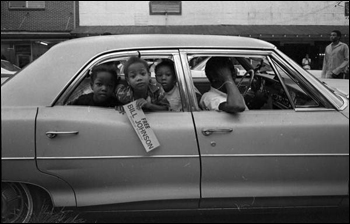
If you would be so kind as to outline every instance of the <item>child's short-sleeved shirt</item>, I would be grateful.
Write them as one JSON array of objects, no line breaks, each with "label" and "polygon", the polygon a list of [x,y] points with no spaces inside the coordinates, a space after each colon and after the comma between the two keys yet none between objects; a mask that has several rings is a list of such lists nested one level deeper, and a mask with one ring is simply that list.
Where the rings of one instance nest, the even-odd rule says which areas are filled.
[{"label": "child's short-sleeved shirt", "polygon": [[[157,83],[150,83],[148,87],[147,95],[147,99],[146,100],[151,103],[157,105],[166,106],[169,110],[170,106],[169,101],[167,100],[165,96],[165,92],[161,85]],[[132,86],[120,84],[117,87],[116,95],[118,100],[123,104],[127,104],[135,100],[134,97],[133,89],[130,87]]]},{"label": "child's short-sleeved shirt", "polygon": [[182,111],[182,103],[180,94],[179,89],[177,85],[175,85],[173,89],[168,92],[165,93],[165,97],[166,97],[170,104],[170,110],[173,111]]},{"label": "child's short-sleeved shirt", "polygon": [[[219,111],[220,110],[219,108],[220,104],[227,101],[227,94],[219,90],[212,87],[211,87],[209,91],[203,94],[203,95],[200,101],[200,106],[201,106],[203,110],[215,110]],[[248,110],[249,110],[245,103],[244,99],[242,96],[245,105],[245,109]]]},{"label": "child's short-sleeved shirt", "polygon": [[93,100],[94,93],[88,93],[90,94],[81,95],[80,97],[73,101],[67,104],[70,105],[76,105],[89,106],[108,107],[113,107],[121,105],[117,98],[113,97],[110,98],[106,101],[102,103],[98,103]]}]

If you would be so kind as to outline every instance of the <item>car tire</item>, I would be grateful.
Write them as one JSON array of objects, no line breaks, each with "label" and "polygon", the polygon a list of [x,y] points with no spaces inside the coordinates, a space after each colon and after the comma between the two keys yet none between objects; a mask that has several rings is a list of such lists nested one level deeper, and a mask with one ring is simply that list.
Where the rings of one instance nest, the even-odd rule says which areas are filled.
[{"label": "car tire", "polygon": [[33,213],[34,204],[33,203],[33,199],[31,193],[26,185],[17,183],[1,183],[2,199],[1,205],[2,215],[2,223],[26,223],[30,220]]}]

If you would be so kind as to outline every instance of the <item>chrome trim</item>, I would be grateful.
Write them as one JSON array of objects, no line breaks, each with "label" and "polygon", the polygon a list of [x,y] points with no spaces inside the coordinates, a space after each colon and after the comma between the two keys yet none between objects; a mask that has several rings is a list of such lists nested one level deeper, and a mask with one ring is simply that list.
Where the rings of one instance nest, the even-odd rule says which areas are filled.
[{"label": "chrome trim", "polygon": [[181,97],[182,104],[183,108],[183,111],[187,112],[191,111],[190,104],[191,106],[190,100],[189,100],[187,91],[185,91],[186,89],[186,80],[181,60],[179,53],[177,54],[173,54],[175,68],[176,72],[177,80]]},{"label": "chrome trim", "polygon": [[[275,58],[271,59],[271,57],[267,57],[268,60],[273,69],[279,80],[278,80],[281,84],[283,89],[284,89],[285,94],[286,94],[289,101],[292,107],[293,110],[294,108],[295,110],[296,106],[292,99],[290,95],[290,93],[284,81],[283,80],[282,76],[279,72],[279,71],[276,66],[276,62],[278,65],[278,62],[281,63],[283,64],[278,66],[282,69],[288,74],[289,74],[285,69],[284,67],[286,67],[285,63],[282,63],[284,62],[280,60],[278,61],[277,58]],[[289,78],[294,82],[294,81],[290,76]]]},{"label": "chrome trim", "polygon": [[33,160],[36,158],[34,157],[1,157],[1,160]]},{"label": "chrome trim", "polygon": [[218,48],[212,49],[208,49],[211,47],[205,46],[201,47],[203,48],[195,49],[189,49],[188,47],[184,48],[180,48],[180,52],[182,53],[189,54],[193,54],[207,56],[211,56],[215,55],[217,56],[221,56],[229,54],[233,54],[241,56],[251,57],[253,55],[257,55],[262,56],[271,55],[274,49],[275,48],[264,48],[258,49],[252,48],[248,48],[249,52],[248,54],[247,52],[247,48],[243,47],[242,48],[238,47],[238,48],[235,47],[223,49]]},{"label": "chrome trim", "polygon": [[336,111],[335,109],[329,108],[295,108],[295,111],[298,112],[312,112],[327,111]]},{"label": "chrome trim", "polygon": [[347,98],[346,98],[342,96],[340,96],[342,99],[344,103],[339,109],[341,111],[345,109],[349,106],[349,93],[347,96]]},{"label": "chrome trim", "polygon": [[130,159],[155,158],[199,158],[199,155],[155,155],[153,156],[86,156],[68,157],[37,157],[38,160],[45,160],[66,159],[72,160],[75,159]]},{"label": "chrome trim", "polygon": [[328,156],[335,156],[333,157],[342,156],[349,156],[349,153],[328,153],[330,154],[324,153],[316,153],[314,154],[202,154],[201,157],[309,157]]},{"label": "chrome trim", "polygon": [[182,63],[183,67],[183,74],[185,82],[185,84],[187,87],[186,89],[188,93],[188,100],[190,104],[190,107],[191,111],[196,111],[200,110],[197,100],[195,91],[194,90],[194,83],[192,77],[191,71],[189,65],[188,59],[187,58],[187,54],[184,54],[180,49],[180,59]]},{"label": "chrome trim", "polygon": [[78,131],[48,131],[47,133],[46,131],[46,136],[51,139],[56,137],[58,135],[76,135],[80,132]]},{"label": "chrome trim", "polygon": [[[37,157],[38,160],[60,160],[64,159],[68,160],[85,159],[139,159],[160,158],[198,158],[201,156],[197,155],[157,155],[153,156],[88,156],[66,157]],[[309,157],[328,156],[337,157],[344,156],[348,156],[350,155],[345,153],[329,154],[323,153],[320,153],[316,154],[202,154],[201,157]]]},{"label": "chrome trim", "polygon": [[229,133],[233,131],[233,129],[231,128],[227,128],[229,129],[202,129],[202,133],[204,136],[208,136],[215,132],[216,133]]}]

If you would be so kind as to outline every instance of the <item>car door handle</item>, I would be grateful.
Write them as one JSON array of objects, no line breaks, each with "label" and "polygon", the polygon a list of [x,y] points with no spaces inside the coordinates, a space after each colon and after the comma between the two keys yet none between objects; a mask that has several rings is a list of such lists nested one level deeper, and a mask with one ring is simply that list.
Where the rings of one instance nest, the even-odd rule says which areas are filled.
[{"label": "car door handle", "polygon": [[213,132],[222,133],[228,133],[233,131],[233,129],[231,128],[227,129],[202,129],[202,134],[206,136],[208,136],[212,134]]},{"label": "car door handle", "polygon": [[58,135],[67,135],[74,134],[76,135],[80,132],[76,131],[61,131],[63,132],[55,131],[49,131],[45,133],[47,134],[45,135],[49,138],[51,138],[51,139],[56,137]]}]

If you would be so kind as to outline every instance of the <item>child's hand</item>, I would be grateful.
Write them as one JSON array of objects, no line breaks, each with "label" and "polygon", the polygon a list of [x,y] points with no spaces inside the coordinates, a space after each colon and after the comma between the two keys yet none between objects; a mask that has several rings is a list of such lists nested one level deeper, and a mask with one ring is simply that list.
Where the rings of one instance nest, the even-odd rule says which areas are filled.
[{"label": "child's hand", "polygon": [[147,108],[148,102],[148,101],[142,98],[138,99],[137,98],[136,103],[137,109],[140,109],[144,107]]},{"label": "child's hand", "polygon": [[115,110],[119,111],[119,113],[124,115],[125,114],[125,110],[124,110],[123,106],[117,106],[116,105]]}]

